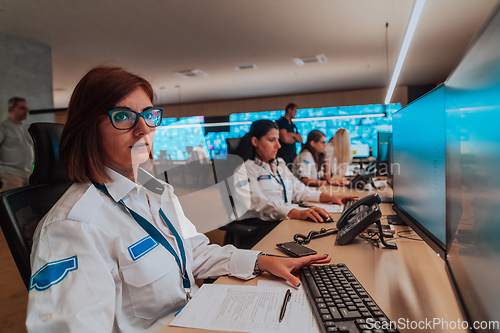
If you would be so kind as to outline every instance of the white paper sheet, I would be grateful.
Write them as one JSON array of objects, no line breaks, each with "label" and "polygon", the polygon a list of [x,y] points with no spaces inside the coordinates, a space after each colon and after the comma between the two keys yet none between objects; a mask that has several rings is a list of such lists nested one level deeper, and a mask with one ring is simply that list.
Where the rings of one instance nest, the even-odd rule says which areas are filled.
[{"label": "white paper sheet", "polygon": [[203,285],[194,297],[169,325],[213,330],[256,333],[265,332],[292,332],[319,333],[318,327],[311,325],[314,320],[305,293],[291,288],[292,296],[288,305],[283,321],[279,323],[279,316],[285,293],[288,287],[282,283],[280,287],[272,286],[241,286],[209,284]]},{"label": "white paper sheet", "polygon": [[311,203],[311,205],[325,209],[327,212],[332,213],[341,213],[343,209],[343,206],[336,205],[332,204],[325,204],[315,203]]}]

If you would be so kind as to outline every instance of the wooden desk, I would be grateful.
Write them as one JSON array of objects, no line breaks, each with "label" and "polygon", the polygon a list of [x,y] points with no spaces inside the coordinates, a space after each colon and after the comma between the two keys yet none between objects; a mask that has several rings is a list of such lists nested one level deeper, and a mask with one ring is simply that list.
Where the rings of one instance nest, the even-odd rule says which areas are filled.
[{"label": "wooden desk", "polygon": [[[398,244],[398,250],[392,250],[374,247],[371,243],[358,237],[350,244],[344,246],[334,245],[335,236],[329,236],[311,241],[307,246],[315,250],[319,253],[329,254],[333,263],[345,263],[366,290],[392,321],[432,321],[435,317],[449,322],[464,321],[461,314],[445,270],[445,262],[424,242],[404,238],[388,239]],[[294,234],[299,233],[306,234],[312,230],[318,230],[322,227],[333,227],[333,224],[323,225],[297,220],[286,220],[278,225],[274,230],[257,244],[254,249],[263,251],[270,254],[284,255],[274,246],[278,243],[292,241]],[[225,277],[218,279],[216,283],[225,284],[256,285],[259,279],[275,279],[266,273],[264,275],[250,281],[242,281],[235,278]],[[326,192],[330,191],[352,193],[357,193],[361,198],[371,192],[356,192],[343,188],[331,187],[321,189]],[[174,327],[165,327],[161,332],[177,333],[184,332],[192,332],[196,330]],[[381,210],[384,215],[394,214],[391,208],[391,204],[381,204]],[[418,330],[401,329],[400,332],[424,332],[428,330]],[[395,226],[396,232],[400,231],[409,230],[409,227]],[[392,195],[391,189],[387,189],[381,196]],[[405,235],[414,238],[420,238],[413,232]],[[464,330],[454,329],[449,332],[467,332]],[[341,214],[333,214],[334,221],[338,219]],[[435,332],[448,332],[439,328]]]}]

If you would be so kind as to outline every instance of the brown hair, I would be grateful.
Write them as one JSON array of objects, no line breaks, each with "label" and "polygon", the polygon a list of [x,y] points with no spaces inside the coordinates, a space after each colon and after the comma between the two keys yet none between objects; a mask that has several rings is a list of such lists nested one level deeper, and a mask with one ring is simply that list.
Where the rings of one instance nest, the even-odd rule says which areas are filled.
[{"label": "brown hair", "polygon": [[155,96],[151,84],[143,78],[128,72],[118,67],[99,66],[90,70],[79,82],[75,88],[71,97],[68,108],[68,117],[61,136],[59,152],[66,178],[73,182],[87,182],[92,181],[103,184],[111,179],[105,169],[103,152],[100,144],[102,141],[99,134],[98,128],[101,117],[114,108],[118,102],[140,86],[153,102]]},{"label": "brown hair", "polygon": [[307,141],[303,146],[302,151],[304,150],[308,150],[311,154],[316,164],[316,168],[318,172],[320,171],[324,164],[325,158],[324,154],[319,154],[317,153],[315,148],[313,147],[311,143],[312,141],[317,142],[319,142],[322,138],[327,136],[322,132],[314,129],[309,132],[307,137]]}]

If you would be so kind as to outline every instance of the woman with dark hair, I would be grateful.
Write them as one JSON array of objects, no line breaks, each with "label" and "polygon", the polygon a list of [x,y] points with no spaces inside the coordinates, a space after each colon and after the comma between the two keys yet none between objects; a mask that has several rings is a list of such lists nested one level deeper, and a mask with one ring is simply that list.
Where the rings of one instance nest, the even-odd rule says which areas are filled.
[{"label": "woman with dark hair", "polygon": [[[96,67],[85,75],[75,88],[68,107],[68,119],[63,131],[60,144],[60,153],[67,178],[74,183],[40,222],[35,233],[31,256],[32,276],[30,280],[27,326],[29,332],[157,332],[170,321],[174,313],[183,307],[197,289],[194,279],[227,274],[248,280],[263,271],[284,278],[296,287],[301,281],[290,273],[305,265],[330,262],[325,255],[294,259],[271,257],[257,251],[239,250],[232,246],[209,245],[206,237],[198,232],[184,214],[171,186],[156,179],[139,167],[150,158],[155,129],[162,120],[162,109],[153,106],[154,93],[152,87],[145,79],[115,67]],[[138,182],[138,173],[147,178],[143,185]]]},{"label": "woman with dark hair", "polygon": [[305,184],[309,186],[314,186],[318,187],[324,185],[343,185],[346,183],[341,179],[331,180],[331,175],[330,166],[327,159],[325,159],[325,152],[327,144],[325,134],[318,130],[311,130],[308,135],[307,140],[301,152],[295,159],[292,167],[292,171],[295,176]]},{"label": "woman with dark hair", "polygon": [[248,211],[242,218],[256,217],[269,221],[273,220],[292,219],[311,220],[315,222],[323,222],[329,215],[326,210],[318,207],[300,208],[297,204],[306,201],[313,201],[325,203],[332,203],[342,205],[346,200],[355,199],[356,196],[329,195],[307,187],[295,177],[287,167],[285,161],[281,158],[276,159],[277,152],[280,147],[278,126],[272,120],[256,120],[251,126],[249,133],[251,158],[245,162],[243,166],[239,168],[235,176],[236,201],[245,203]]}]

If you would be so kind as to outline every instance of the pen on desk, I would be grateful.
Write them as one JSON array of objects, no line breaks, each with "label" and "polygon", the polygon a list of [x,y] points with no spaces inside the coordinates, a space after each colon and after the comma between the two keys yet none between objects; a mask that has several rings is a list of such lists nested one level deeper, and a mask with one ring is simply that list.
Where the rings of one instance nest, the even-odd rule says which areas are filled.
[{"label": "pen on desk", "polygon": [[284,299],[281,309],[279,318],[279,322],[281,322],[283,320],[286,310],[287,305],[291,297],[291,294],[290,289],[287,289]]}]

